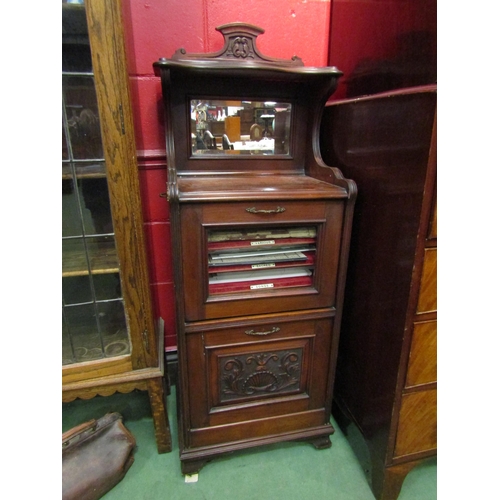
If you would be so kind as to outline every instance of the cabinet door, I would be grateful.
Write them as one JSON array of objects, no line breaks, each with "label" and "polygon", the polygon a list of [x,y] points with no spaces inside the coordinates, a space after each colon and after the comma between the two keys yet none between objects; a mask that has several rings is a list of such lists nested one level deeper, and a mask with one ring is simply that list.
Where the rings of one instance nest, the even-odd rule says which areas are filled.
[{"label": "cabinet door", "polygon": [[242,203],[185,204],[181,206],[181,234],[185,316],[187,321],[239,316],[253,314],[257,311],[266,313],[335,306],[340,241],[344,206],[343,201],[270,202]]},{"label": "cabinet door", "polygon": [[[157,363],[155,335],[146,264],[134,140],[126,70],[122,27],[120,23],[120,1],[105,5],[98,1],[88,0],[85,5],[62,3],[63,38],[62,109],[62,245],[63,338],[62,342],[64,374],[78,379],[79,364],[90,361],[105,361],[122,357],[125,363],[117,370],[152,366]],[[79,378],[85,378],[94,368]],[[92,58],[97,51],[99,58]]]},{"label": "cabinet door", "polygon": [[200,446],[264,436],[277,427],[284,432],[325,425],[328,421],[329,411],[324,410],[327,397],[327,375],[331,369],[330,362],[332,317],[314,320],[301,319],[290,322],[288,317],[277,315],[273,321],[245,324],[241,322],[208,332],[199,331],[186,333],[188,380],[189,422],[185,423],[191,432],[190,446]]}]

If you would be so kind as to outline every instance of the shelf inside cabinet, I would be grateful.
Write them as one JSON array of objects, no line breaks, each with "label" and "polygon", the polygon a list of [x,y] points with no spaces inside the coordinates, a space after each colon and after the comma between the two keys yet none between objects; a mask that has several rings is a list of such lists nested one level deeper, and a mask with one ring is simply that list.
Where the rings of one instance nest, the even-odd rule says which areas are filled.
[{"label": "shelf inside cabinet", "polygon": [[344,188],[304,175],[269,174],[271,175],[204,175],[191,176],[185,175],[178,178],[179,196],[180,202],[195,201],[210,201],[251,200],[268,199],[272,196],[274,200],[291,199],[295,200],[306,199],[341,199],[347,197],[347,192]]},{"label": "shelf inside cabinet", "polygon": [[[105,165],[102,161],[101,163],[74,163],[75,174],[77,179],[88,178],[106,178],[106,170]],[[72,165],[68,163],[63,163],[62,170],[62,179],[73,179]]]},{"label": "shelf inside cabinet", "polygon": [[96,242],[88,246],[88,251],[86,255],[82,245],[77,244],[73,245],[67,245],[63,250],[63,262],[62,271],[63,277],[85,276],[89,274],[89,266],[91,274],[106,274],[119,272],[119,264],[114,241],[107,241],[103,242]]}]

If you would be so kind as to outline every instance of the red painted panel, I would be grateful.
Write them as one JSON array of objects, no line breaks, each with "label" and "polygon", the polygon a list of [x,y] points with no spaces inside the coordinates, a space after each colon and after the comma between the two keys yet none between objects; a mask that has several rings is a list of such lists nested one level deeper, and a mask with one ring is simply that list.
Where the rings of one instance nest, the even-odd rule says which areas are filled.
[{"label": "red painted panel", "polygon": [[150,76],[148,77],[132,77],[129,79],[134,117],[134,123],[136,146],[139,151],[146,150],[158,150],[165,151],[165,137],[164,112],[161,91],[161,83],[159,78]]},{"label": "red painted panel", "polygon": [[139,177],[143,210],[144,222],[165,222],[169,221],[170,212],[169,211],[169,205],[165,197],[159,195],[166,192],[167,172],[165,166],[164,168],[146,169],[139,170]]},{"label": "red painted panel", "polygon": [[265,33],[259,36],[257,40],[259,52],[274,57],[288,59],[295,55],[300,56],[306,66],[327,66],[330,17],[330,0],[256,0],[248,2],[225,1],[209,2],[207,10],[207,21],[208,51],[215,51],[222,48],[222,36],[215,30],[216,26],[233,22],[244,22],[256,25],[264,29]]},{"label": "red painted panel", "polygon": [[182,47],[191,52],[204,52],[204,16],[204,0],[167,1],[163,0],[122,0],[123,6],[123,18],[127,35],[129,73],[136,75],[153,75],[152,63],[161,57],[170,57],[178,48]]},{"label": "red painted panel", "polygon": [[146,223],[144,226],[149,259],[150,279],[151,283],[158,283],[173,282],[173,273],[171,253],[170,223]]}]

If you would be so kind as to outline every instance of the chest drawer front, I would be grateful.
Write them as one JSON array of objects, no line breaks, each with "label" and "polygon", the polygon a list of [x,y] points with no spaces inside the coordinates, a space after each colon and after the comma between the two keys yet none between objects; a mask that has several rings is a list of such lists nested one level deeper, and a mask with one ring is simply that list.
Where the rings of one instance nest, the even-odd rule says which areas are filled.
[{"label": "chest drawer front", "polygon": [[395,457],[403,456],[425,451],[434,450],[437,448],[437,390],[431,390],[411,393],[403,395],[396,439]]},{"label": "chest drawer front", "polygon": [[411,387],[433,382],[437,382],[437,320],[414,323],[412,341],[409,360],[406,383],[406,387]]},{"label": "chest drawer front", "polygon": [[426,248],[424,256],[424,261],[418,300],[417,313],[424,313],[437,311],[437,248]]},{"label": "chest drawer front", "polygon": [[[344,207],[344,202],[320,200],[312,202],[271,201],[251,203],[226,203],[186,204],[181,206],[182,248],[185,318],[190,321],[250,315],[258,311],[265,314],[270,313],[335,306],[336,289]],[[221,254],[214,250],[213,237],[225,238],[227,234],[239,233],[256,233],[271,234],[288,231],[295,235],[299,229],[312,234],[310,238],[288,238],[274,240],[272,236],[261,241],[248,241],[254,256],[260,251],[263,255],[267,245],[284,246],[292,252],[299,249],[305,264],[284,262],[256,264],[253,260],[242,264],[252,266],[251,271],[233,265],[234,275],[239,274],[235,281],[226,283],[229,267],[212,272],[215,260],[225,256],[229,246],[240,242],[217,241],[218,248],[223,247]],[[246,248],[234,251],[230,257],[237,258],[237,252],[248,253]],[[304,241],[303,245],[290,243],[288,247],[283,241]],[[254,272],[254,265],[263,267]],[[240,276],[249,274],[248,279]],[[273,269],[265,268],[273,265]]]},{"label": "chest drawer front", "polygon": [[190,333],[186,335],[189,396],[192,436],[197,445],[215,444],[225,434],[224,439],[236,438],[251,420],[260,420],[262,425],[255,427],[256,437],[261,433],[270,432],[265,423],[282,417],[301,414],[297,421],[304,425],[304,418],[311,418],[311,425],[320,425],[325,418],[325,401],[327,394],[327,376],[330,370],[331,332],[333,318],[287,322],[277,320],[266,323],[239,325],[205,333]]}]

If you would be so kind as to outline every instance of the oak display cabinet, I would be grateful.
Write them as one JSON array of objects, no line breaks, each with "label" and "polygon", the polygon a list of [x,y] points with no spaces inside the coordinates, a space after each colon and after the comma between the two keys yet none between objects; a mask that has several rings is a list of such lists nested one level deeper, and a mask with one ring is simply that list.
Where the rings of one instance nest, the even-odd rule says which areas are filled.
[{"label": "oak display cabinet", "polygon": [[257,50],[256,39],[264,31],[253,25],[237,23],[217,27],[224,37],[224,49],[212,54],[189,54],[181,48],[170,58],[154,62],[155,74],[161,78],[166,114],[166,139],[168,174],[167,196],[170,204],[175,275],[179,365],[179,436],[182,473],[197,473],[207,461],[219,455],[236,450],[283,441],[308,440],[318,448],[331,446],[329,437],[334,431],[330,421],[337,347],[353,207],[357,187],[337,169],[326,166],[319,155],[318,128],[324,103],[334,90],[342,73],[335,68],[306,68],[298,57],[287,60],[266,57]]},{"label": "oak display cabinet", "polygon": [[115,0],[100,1],[86,0],[85,5],[62,3],[63,37],[63,56],[62,227],[62,365],[62,402],[140,390],[147,391],[150,399],[158,451],[162,453],[171,451],[171,439],[166,404],[167,389],[164,377],[163,331],[155,325],[150,294],[131,107],[129,95],[120,2]]}]

